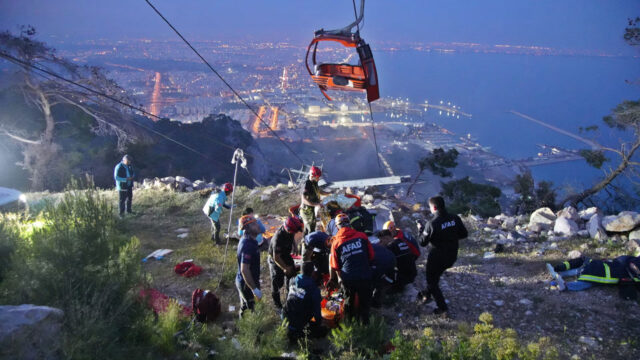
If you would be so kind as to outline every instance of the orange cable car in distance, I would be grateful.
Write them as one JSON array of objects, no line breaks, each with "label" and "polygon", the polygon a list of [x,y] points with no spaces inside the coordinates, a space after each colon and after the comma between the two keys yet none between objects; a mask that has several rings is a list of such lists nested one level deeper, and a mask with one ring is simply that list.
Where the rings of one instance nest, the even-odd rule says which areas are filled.
[{"label": "orange cable car in distance", "polygon": [[[379,99],[379,88],[376,68],[372,52],[369,46],[360,36],[358,31],[352,34],[352,29],[362,21],[364,12],[364,0],[362,0],[359,15],[354,22],[344,28],[336,30],[327,30],[321,29],[315,32],[315,36],[308,47],[305,60],[306,67],[313,80],[319,87],[324,96],[331,101],[331,97],[325,92],[328,90],[356,91],[366,92],[368,103]],[[316,56],[318,44],[325,41],[338,42],[344,47],[356,49],[360,60],[358,65],[342,63],[318,63]],[[309,55],[312,49],[312,68],[309,63]]]}]

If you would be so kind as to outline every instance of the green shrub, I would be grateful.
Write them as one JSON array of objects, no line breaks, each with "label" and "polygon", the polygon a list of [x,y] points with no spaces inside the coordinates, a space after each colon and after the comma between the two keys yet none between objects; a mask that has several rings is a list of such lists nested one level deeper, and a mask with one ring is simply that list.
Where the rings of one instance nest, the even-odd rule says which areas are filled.
[{"label": "green shrub", "polygon": [[18,234],[16,223],[16,215],[6,215],[0,214],[0,282],[2,281],[5,273],[10,267],[11,263],[11,257],[17,245],[19,233]]},{"label": "green shrub", "polygon": [[355,358],[365,357],[366,358],[373,358],[378,357],[388,339],[388,330],[383,318],[381,317],[372,316],[369,324],[365,325],[359,322],[344,322],[332,330],[329,339],[336,352],[352,353]]},{"label": "green shrub", "polygon": [[412,341],[404,338],[398,331],[392,341],[395,350],[390,354],[390,359],[448,359],[461,360],[465,359],[502,360],[512,359],[533,360],[539,359],[550,360],[558,358],[558,352],[551,344],[549,338],[543,337],[535,342],[524,345],[518,340],[517,333],[512,329],[505,329],[495,328],[493,324],[493,317],[488,313],[484,313],[479,316],[479,323],[475,324],[472,331],[468,326],[461,325],[455,338],[439,341],[435,338],[433,330],[429,328],[425,329],[421,338]]},{"label": "green shrub", "polygon": [[93,189],[68,191],[56,204],[49,202],[35,220],[14,224],[12,232],[19,232],[20,236],[11,264],[1,285],[4,303],[30,303],[57,307],[65,312],[63,327],[63,349],[65,358],[78,359],[116,358],[131,354],[126,345],[129,332],[144,313],[139,302],[135,298],[134,287],[142,282],[138,239],[125,237],[114,228],[114,213],[110,204]]},{"label": "green shrub", "polygon": [[288,341],[286,324],[281,321],[270,307],[262,301],[256,304],[254,311],[245,312],[244,316],[236,322],[237,334],[235,338],[219,342],[216,346],[216,350],[222,359],[233,358],[245,360],[254,359],[262,359],[279,356],[285,351]]}]

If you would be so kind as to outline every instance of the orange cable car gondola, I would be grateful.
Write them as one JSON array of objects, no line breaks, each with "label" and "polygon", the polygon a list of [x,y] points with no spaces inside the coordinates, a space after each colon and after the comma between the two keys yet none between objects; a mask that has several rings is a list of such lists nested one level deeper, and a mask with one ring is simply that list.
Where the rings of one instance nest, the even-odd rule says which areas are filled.
[{"label": "orange cable car gondola", "polygon": [[[306,67],[313,80],[319,87],[324,96],[331,101],[331,97],[325,92],[328,90],[356,91],[366,92],[368,103],[379,99],[379,88],[376,68],[372,52],[368,44],[359,36],[359,30],[353,33],[352,29],[362,21],[364,12],[364,0],[361,1],[360,14],[354,22],[344,28],[336,30],[327,30],[321,29],[315,32],[315,36],[308,47],[305,60]],[[338,42],[344,47],[356,49],[360,60],[358,65],[339,63],[319,63],[316,58],[316,54],[319,43],[325,41]],[[312,49],[312,68],[309,63],[309,55]]]}]

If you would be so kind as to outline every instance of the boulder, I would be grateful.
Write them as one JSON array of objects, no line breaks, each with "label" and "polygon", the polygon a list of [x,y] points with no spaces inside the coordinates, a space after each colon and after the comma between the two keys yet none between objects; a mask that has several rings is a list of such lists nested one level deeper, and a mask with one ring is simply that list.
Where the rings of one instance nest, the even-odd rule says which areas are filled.
[{"label": "boulder", "polygon": [[594,215],[598,213],[599,213],[599,211],[597,207],[591,207],[578,212],[578,215],[582,220],[587,221]]},{"label": "boulder", "polygon": [[579,251],[577,250],[573,250],[569,252],[567,256],[567,259],[576,259],[581,257],[582,255],[583,254]]},{"label": "boulder", "polygon": [[558,212],[557,216],[560,217],[569,219],[575,222],[577,222],[580,218],[577,211],[574,207],[568,206]]},{"label": "boulder", "polygon": [[529,224],[527,228],[528,230],[529,231],[535,233],[540,233],[545,230],[545,226],[542,226],[544,225],[537,223],[533,223],[535,224]]},{"label": "boulder", "polygon": [[640,225],[640,214],[634,212],[628,211],[624,211],[616,215],[608,216],[604,217],[602,221],[602,225],[606,231],[615,232],[626,232],[631,230]]},{"label": "boulder", "polygon": [[50,307],[25,304],[16,306],[0,306],[0,358],[27,359],[62,359],[61,346],[62,341],[61,330],[64,314],[62,310]]},{"label": "boulder", "polygon": [[541,226],[544,230],[551,228],[554,224],[557,217],[553,211],[550,208],[547,207],[538,209],[532,213],[529,221],[529,225],[537,224]]},{"label": "boulder", "polygon": [[490,227],[496,228],[501,226],[501,221],[498,219],[492,217],[492,218],[487,219],[487,225]]},{"label": "boulder", "polygon": [[166,185],[170,185],[174,183],[175,183],[176,180],[175,177],[168,176],[170,177],[166,177],[159,179],[159,182]]},{"label": "boulder", "polygon": [[206,188],[207,183],[201,180],[197,180],[192,183],[193,190],[201,190],[205,188]]},{"label": "boulder", "polygon": [[362,201],[366,203],[373,203],[374,199],[374,197],[370,194],[368,194],[361,197]]},{"label": "boulder", "polygon": [[577,235],[581,237],[585,237],[584,238],[591,236],[590,235],[588,230],[580,230]]},{"label": "boulder", "polygon": [[638,256],[640,256],[640,239],[632,239],[630,238],[627,242],[626,246],[629,251],[631,255]]},{"label": "boulder", "polygon": [[190,186],[188,186],[183,190],[186,192],[193,192],[194,190],[194,188]]},{"label": "boulder", "polygon": [[562,235],[571,237],[577,235],[579,229],[577,223],[573,220],[569,218],[563,217],[558,217],[555,223],[554,228],[554,233]]},{"label": "boulder", "polygon": [[192,182],[188,179],[184,177],[180,176],[177,176],[175,179],[176,182],[182,184],[184,184],[185,187],[191,186],[192,184]]},{"label": "boulder", "polygon": [[600,223],[601,221],[601,214],[595,214],[588,220],[586,228],[589,233],[589,236],[592,238],[601,240],[606,239],[606,234]]},{"label": "boulder", "polygon": [[502,227],[502,228],[507,230],[511,230],[515,229],[517,223],[517,219],[514,217],[507,217],[503,220]]},{"label": "boulder", "polygon": [[636,240],[640,241],[640,228],[634,230],[629,233],[628,240]]}]

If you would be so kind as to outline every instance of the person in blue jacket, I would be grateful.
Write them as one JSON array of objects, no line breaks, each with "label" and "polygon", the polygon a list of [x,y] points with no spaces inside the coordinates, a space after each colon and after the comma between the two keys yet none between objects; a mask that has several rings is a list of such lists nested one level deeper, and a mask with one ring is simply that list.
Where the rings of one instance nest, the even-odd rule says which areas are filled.
[{"label": "person in blue jacket", "polygon": [[288,323],[288,336],[291,342],[295,342],[304,336],[304,330],[308,325],[312,336],[323,336],[328,331],[321,325],[321,293],[319,288],[312,276],[315,267],[313,262],[304,262],[302,268],[302,274],[298,275],[291,281],[286,303],[283,312],[283,317],[287,319]]},{"label": "person in blue jacket", "polygon": [[131,214],[132,212],[131,205],[132,207],[133,181],[135,174],[132,164],[132,157],[129,155],[124,155],[120,163],[117,164],[114,169],[114,178],[117,189],[119,193],[119,216],[123,218],[126,209],[127,213]]},{"label": "person in blue jacket", "polygon": [[[387,248],[384,244],[380,243],[376,244],[372,244],[374,255],[374,259],[372,263],[373,294],[371,306],[375,308],[381,307],[387,290],[393,286],[396,281],[397,276],[396,269],[396,257],[392,251]],[[389,235],[389,241],[392,240],[390,233]]]},{"label": "person in blue jacket", "polygon": [[[626,279],[632,284],[640,284],[640,257],[626,256],[621,256],[608,260],[592,259],[584,256],[582,257],[568,260],[554,266],[550,264],[546,264],[547,269],[551,275],[557,282],[559,291],[569,290],[572,291],[580,291],[585,290],[597,284],[612,285],[617,285],[623,283]],[[568,276],[577,276],[577,280],[572,282],[565,283],[563,278]]]},{"label": "person in blue jacket", "polygon": [[209,218],[211,222],[212,233],[211,236],[211,240],[217,245],[221,244],[220,234],[220,218],[223,208],[230,209],[230,206],[225,203],[228,195],[232,194],[233,186],[231,183],[225,183],[220,191],[216,192],[213,192],[203,207],[203,211]]}]

